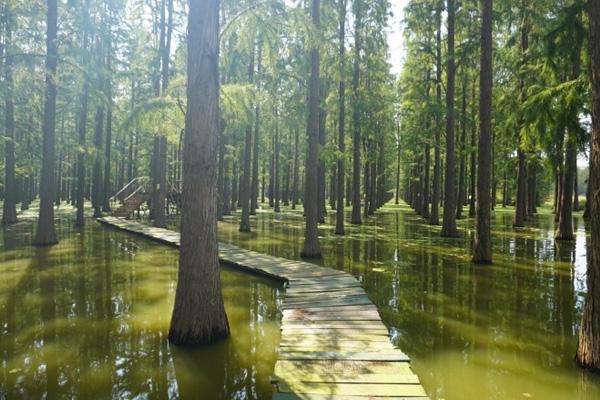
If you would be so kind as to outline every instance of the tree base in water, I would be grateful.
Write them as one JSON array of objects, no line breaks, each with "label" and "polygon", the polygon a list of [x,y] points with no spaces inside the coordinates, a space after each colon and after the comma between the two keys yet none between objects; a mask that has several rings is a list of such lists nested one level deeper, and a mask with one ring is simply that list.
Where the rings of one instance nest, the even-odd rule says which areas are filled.
[{"label": "tree base in water", "polygon": [[197,332],[185,328],[181,330],[171,327],[168,337],[170,343],[179,346],[202,346],[209,345],[224,339],[228,338],[230,333],[228,324],[223,327],[216,327],[211,330],[202,330]]}]

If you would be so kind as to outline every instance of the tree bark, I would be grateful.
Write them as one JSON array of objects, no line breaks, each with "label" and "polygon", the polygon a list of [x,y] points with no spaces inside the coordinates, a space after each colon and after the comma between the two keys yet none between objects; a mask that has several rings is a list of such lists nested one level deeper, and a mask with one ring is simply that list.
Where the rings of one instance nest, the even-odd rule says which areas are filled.
[{"label": "tree bark", "polygon": [[360,79],[360,62],[362,18],[362,0],[356,0],[353,2],[354,8],[354,17],[355,23],[354,29],[355,53],[353,77],[352,87],[353,93],[353,159],[352,202],[352,208],[351,223],[357,225],[362,224],[361,215],[360,183],[361,161],[361,153],[360,110],[360,95],[359,91]]},{"label": "tree bark", "polygon": [[492,264],[491,224],[491,193],[490,189],[491,181],[491,148],[492,126],[492,101],[493,79],[492,50],[492,31],[493,21],[492,16],[493,0],[481,0],[482,19],[481,34],[480,88],[479,122],[480,128],[478,147],[477,200],[473,262],[480,264]]},{"label": "tree bark", "polygon": [[582,367],[600,371],[600,191],[600,48],[598,44],[600,40],[600,0],[588,0],[588,7],[590,23],[590,35],[589,39],[591,66],[592,106],[592,125],[591,148],[592,167],[590,171],[591,197],[591,237],[588,248],[589,252],[587,274],[587,293],[581,321],[576,359]]},{"label": "tree bark", "polygon": [[[339,89],[338,95],[339,99],[338,132],[338,150],[339,152],[337,161],[336,214],[336,223],[335,234],[340,235],[345,235],[344,206],[345,160],[345,81],[344,74],[340,74]],[[345,71],[345,29],[347,2],[346,0],[340,0],[339,3],[339,58],[339,67],[340,71]]]},{"label": "tree bark", "polygon": [[[260,147],[260,105],[258,100],[256,100],[255,111],[254,139],[253,148],[252,180],[251,185],[250,215],[255,215],[258,207],[258,199],[259,177]],[[259,39],[258,47],[257,66],[257,74],[260,74],[262,66],[262,43]],[[260,90],[260,88],[257,83],[257,90]]]},{"label": "tree bark", "polygon": [[467,92],[467,86],[466,73],[465,75],[462,90],[462,96],[461,117],[460,124],[461,128],[460,145],[460,156],[459,177],[456,219],[463,219],[463,208],[466,202],[466,110],[467,102],[466,98]]},{"label": "tree bark", "polygon": [[292,187],[292,204],[291,208],[295,209],[298,202],[298,195],[299,173],[299,129],[295,127],[294,134],[294,153]]},{"label": "tree bark", "polygon": [[274,206],[274,212],[278,213],[281,211],[280,206],[280,138],[278,116],[278,109],[276,104],[274,111],[275,128],[274,147],[274,195],[275,199]]},{"label": "tree bark", "polygon": [[[318,225],[317,227],[319,201],[318,196],[318,151],[319,129],[319,90],[320,86],[319,73],[320,57],[318,48],[314,47],[310,50],[311,70],[309,86],[309,108],[307,128],[308,132],[308,143],[305,172],[305,195],[304,208],[306,216],[305,239],[301,256],[307,258],[321,258],[321,251],[318,236]],[[312,21],[316,30],[320,30],[320,0],[312,0]]]},{"label": "tree bark", "polygon": [[154,219],[153,226],[162,228],[166,227],[165,212],[166,195],[168,190],[168,186],[166,177],[167,171],[167,140],[165,136],[158,136],[158,153],[156,158],[157,164],[157,198],[156,196],[157,201],[154,212]]},{"label": "tree bark", "polygon": [[447,8],[448,18],[447,25],[448,33],[447,38],[448,44],[447,57],[448,57],[446,70],[447,80],[446,103],[446,153],[445,176],[444,205],[443,226],[442,224],[441,236],[446,237],[458,237],[458,232],[456,226],[456,195],[455,152],[455,125],[454,108],[455,78],[455,53],[454,48],[455,36],[455,0],[447,0]]},{"label": "tree bark", "polygon": [[12,47],[12,11],[8,2],[4,8],[5,46],[4,72],[5,102],[5,171],[4,194],[2,221],[2,225],[9,225],[17,222],[16,206],[17,200],[17,183],[15,177],[15,125],[13,95],[13,59],[11,45]]},{"label": "tree bark", "polygon": [[[244,160],[239,198],[240,197],[242,211],[239,230],[241,232],[251,232],[250,217],[250,182],[251,168],[252,146],[252,126],[248,125],[246,128],[244,150]],[[248,80],[251,85],[254,81],[255,57],[255,49],[253,44],[251,51],[248,69]]]},{"label": "tree bark", "polygon": [[219,0],[189,0],[188,33],[188,72],[186,126],[184,138],[183,183],[183,202],[181,224],[181,238],[178,281],[169,336],[170,342],[179,345],[202,345],[211,343],[229,336],[229,327],[222,297],[218,253],[216,208],[217,192],[216,187],[219,117]]},{"label": "tree bark", "polygon": [[[436,125],[435,132],[434,155],[433,182],[431,208],[429,223],[432,225],[439,225],[439,208],[441,193],[441,122],[438,114],[436,114]],[[437,29],[436,38],[436,103],[441,105],[442,99],[442,64],[441,47],[442,11],[443,6],[440,0],[437,5],[436,14]]]},{"label": "tree bark", "polygon": [[40,205],[38,223],[33,245],[52,245],[58,243],[54,222],[54,211],[53,204],[55,189],[54,181],[55,165],[55,138],[57,79],[57,28],[57,0],[47,0],[47,24],[46,47],[45,74],[46,91],[44,103],[43,130],[43,145],[42,166],[40,184]]}]

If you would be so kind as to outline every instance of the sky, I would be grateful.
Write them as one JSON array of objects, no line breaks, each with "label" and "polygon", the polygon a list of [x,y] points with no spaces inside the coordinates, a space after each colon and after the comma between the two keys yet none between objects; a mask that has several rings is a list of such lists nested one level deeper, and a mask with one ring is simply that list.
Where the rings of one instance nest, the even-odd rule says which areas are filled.
[{"label": "sky", "polygon": [[397,75],[401,72],[403,62],[404,52],[402,29],[403,11],[409,0],[390,0],[392,7],[393,15],[389,22],[388,37],[388,41],[390,49],[390,61],[392,65],[392,72]]}]

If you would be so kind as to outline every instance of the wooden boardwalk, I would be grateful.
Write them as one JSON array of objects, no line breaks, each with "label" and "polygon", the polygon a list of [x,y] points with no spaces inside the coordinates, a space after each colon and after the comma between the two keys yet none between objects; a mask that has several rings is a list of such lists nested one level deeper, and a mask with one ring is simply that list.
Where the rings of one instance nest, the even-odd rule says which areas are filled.
[{"label": "wooden boardwalk", "polygon": [[[422,400],[428,398],[416,375],[411,370],[408,357],[390,343],[387,328],[382,322],[376,308],[369,299],[358,281],[348,273],[304,262],[269,256],[227,244],[219,244],[219,260],[239,269],[281,280],[288,283],[283,307],[282,332],[278,358],[272,378],[276,391],[273,396],[274,400],[344,400],[399,399]],[[180,233],[114,217],[98,218],[99,222],[175,247],[179,246]]]}]

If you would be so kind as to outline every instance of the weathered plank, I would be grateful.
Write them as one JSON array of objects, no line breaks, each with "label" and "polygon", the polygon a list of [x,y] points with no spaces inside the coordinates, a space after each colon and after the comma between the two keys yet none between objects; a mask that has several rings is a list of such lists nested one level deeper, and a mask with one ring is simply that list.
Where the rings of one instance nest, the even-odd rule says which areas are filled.
[{"label": "weathered plank", "polygon": [[410,360],[405,354],[400,351],[380,352],[370,352],[332,351],[326,352],[328,351],[295,351],[287,352],[280,352],[279,358],[283,360],[345,360],[368,361],[391,361],[406,362]]},{"label": "weathered plank", "polygon": [[283,392],[298,393],[308,393],[325,395],[366,396],[370,396],[375,394],[382,397],[398,396],[411,397],[419,397],[426,396],[424,389],[419,384],[371,384],[367,383],[363,384],[319,382],[293,382],[289,384],[286,382],[281,382],[277,384],[279,390]]},{"label": "weathered plank", "polygon": [[300,393],[278,392],[273,394],[272,400],[429,400],[429,398],[424,396],[415,397],[397,396],[378,396],[369,395],[365,396],[343,395],[337,395],[306,393]]}]

